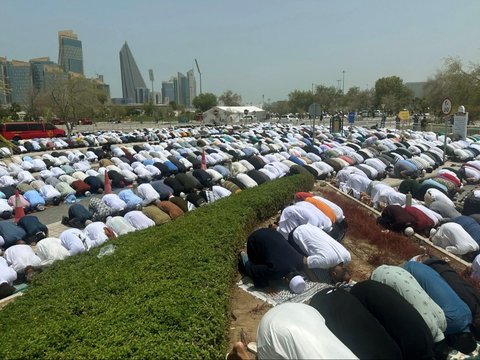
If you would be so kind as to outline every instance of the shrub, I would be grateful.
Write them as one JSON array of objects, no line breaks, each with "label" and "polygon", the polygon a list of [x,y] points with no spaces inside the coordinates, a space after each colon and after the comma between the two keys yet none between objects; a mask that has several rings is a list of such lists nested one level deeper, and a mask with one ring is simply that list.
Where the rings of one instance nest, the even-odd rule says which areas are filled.
[{"label": "shrub", "polygon": [[279,180],[240,193],[189,213],[173,222],[126,235],[114,240],[117,247],[115,254],[97,259],[98,249],[58,262],[36,277],[26,294],[0,312],[0,327],[2,331],[2,345],[0,349],[0,358],[53,358],[57,359],[88,358],[199,358],[206,359],[221,358],[226,350],[229,321],[229,301],[230,289],[236,269],[236,253],[255,224],[273,215],[283,206],[293,199],[295,192],[308,190],[314,185],[312,176],[297,175]]}]

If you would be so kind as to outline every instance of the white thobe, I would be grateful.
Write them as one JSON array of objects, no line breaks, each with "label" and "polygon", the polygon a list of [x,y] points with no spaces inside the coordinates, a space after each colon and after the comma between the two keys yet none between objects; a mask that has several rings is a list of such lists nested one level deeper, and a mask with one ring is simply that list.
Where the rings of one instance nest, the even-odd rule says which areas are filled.
[{"label": "white thobe", "polygon": [[126,207],[126,203],[122,200],[120,198],[117,194],[107,194],[102,197],[102,202],[113,209],[116,212],[124,210]]},{"label": "white thobe", "polygon": [[286,238],[288,238],[289,233],[298,226],[307,223],[317,227],[326,229],[326,231],[330,231],[332,227],[332,222],[325,214],[312,204],[304,201],[302,201],[287,207],[283,210],[279,221],[277,230]]},{"label": "white thobe", "polygon": [[57,260],[62,260],[71,255],[70,254],[69,251],[61,244],[61,240],[57,238],[52,237],[48,237],[43,239],[37,243],[35,251],[37,255],[42,261],[42,265],[49,264]]},{"label": "white thobe", "polygon": [[470,252],[479,250],[479,246],[477,242],[470,236],[460,224],[450,222],[442,225],[438,228],[436,232],[431,239],[434,244],[441,247],[454,254],[458,255],[462,255],[466,254]]},{"label": "white thobe", "polygon": [[32,248],[29,245],[21,244],[19,245],[14,245],[8,248],[4,253],[4,257],[8,265],[12,268],[18,273],[23,273],[26,267],[31,266],[37,267],[41,265],[41,260],[34,252]]},{"label": "white thobe", "polygon": [[116,217],[109,217],[107,220],[106,225],[113,230],[116,234],[121,235],[127,234],[127,233],[136,231],[136,229],[126,221],[123,217],[119,216],[114,216]]},{"label": "white thobe", "polygon": [[317,268],[324,269],[328,269],[341,263],[348,264],[351,260],[351,256],[348,250],[344,246],[334,239],[321,229],[311,224],[305,224],[297,227],[293,232],[293,238],[295,242],[307,257],[307,264],[310,269]]},{"label": "white thobe", "polygon": [[159,193],[149,184],[142,184],[138,186],[137,191],[138,195],[143,199],[142,204],[142,206],[145,206],[159,199],[160,197]]},{"label": "white thobe", "polygon": [[132,211],[131,211],[124,215],[124,219],[131,225],[136,229],[139,230],[147,228],[155,225],[154,221],[149,218],[144,214],[140,211],[136,210]]},{"label": "white thobe", "polygon": [[78,229],[68,229],[63,231],[60,235],[61,244],[69,251],[70,255],[73,255],[87,251],[93,247],[92,241],[84,234],[84,232]]}]

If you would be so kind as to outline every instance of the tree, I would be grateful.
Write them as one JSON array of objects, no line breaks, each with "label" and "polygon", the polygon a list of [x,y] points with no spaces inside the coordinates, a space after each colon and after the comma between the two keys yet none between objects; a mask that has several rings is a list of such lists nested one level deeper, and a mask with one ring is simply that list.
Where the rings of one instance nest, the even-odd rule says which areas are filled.
[{"label": "tree", "polygon": [[288,101],[282,100],[284,101],[277,101],[270,104],[270,110],[272,113],[279,114],[286,114],[292,112],[290,103]]},{"label": "tree", "polygon": [[214,94],[210,93],[203,93],[201,94],[200,94],[194,98],[192,103],[195,108],[199,111],[204,112],[218,104],[217,98]]},{"label": "tree", "polygon": [[375,107],[379,108],[381,104],[385,104],[385,109],[395,112],[397,112],[401,109],[407,107],[410,103],[413,97],[413,93],[405,85],[400,77],[396,76],[391,76],[378,79],[375,84]]},{"label": "tree", "polygon": [[314,102],[314,95],[309,91],[304,91],[296,90],[288,94],[288,100],[290,109],[292,113],[303,113],[308,111],[308,107]]},{"label": "tree", "polygon": [[314,100],[316,103],[320,104],[322,111],[326,111],[331,112],[338,110],[340,106],[343,102],[343,95],[341,90],[336,88],[333,86],[328,87],[323,85],[317,85],[315,89]]},{"label": "tree", "polygon": [[143,110],[145,115],[148,116],[152,116],[154,112],[155,107],[152,100],[150,99],[148,102],[143,105]]},{"label": "tree", "polygon": [[469,113],[469,119],[472,119],[480,115],[480,64],[470,64],[470,69],[465,70],[461,61],[457,59],[450,58],[445,61],[444,67],[435,74],[433,78],[428,79],[424,87],[426,104],[437,113],[441,112],[441,104],[444,98],[448,97],[453,101],[455,111],[457,106],[464,105]]},{"label": "tree", "polygon": [[103,94],[90,80],[81,77],[77,77],[66,80],[58,79],[48,91],[49,97],[49,102],[56,116],[64,120],[67,128],[68,136],[70,137],[74,127],[79,119],[87,117],[92,117],[102,109],[101,99]]},{"label": "tree", "polygon": [[218,99],[224,106],[240,106],[242,102],[242,98],[240,94],[234,93],[230,90],[226,90]]},{"label": "tree", "polygon": [[346,109],[350,111],[358,111],[366,109],[370,109],[373,107],[374,95],[373,90],[362,90],[358,87],[351,87],[344,96],[343,103]]}]

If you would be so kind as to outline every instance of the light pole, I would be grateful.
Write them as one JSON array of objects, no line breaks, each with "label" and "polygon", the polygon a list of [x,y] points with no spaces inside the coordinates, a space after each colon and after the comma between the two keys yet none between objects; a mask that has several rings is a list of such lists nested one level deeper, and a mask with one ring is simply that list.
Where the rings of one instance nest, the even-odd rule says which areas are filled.
[{"label": "light pole", "polygon": [[345,85],[345,72],[347,71],[343,70],[342,73],[342,92],[344,95]]}]

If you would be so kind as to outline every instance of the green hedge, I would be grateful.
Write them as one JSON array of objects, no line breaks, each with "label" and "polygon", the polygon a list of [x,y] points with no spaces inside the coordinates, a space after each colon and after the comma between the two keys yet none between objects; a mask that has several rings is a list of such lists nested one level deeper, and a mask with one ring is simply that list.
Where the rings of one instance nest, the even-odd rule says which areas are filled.
[{"label": "green hedge", "polygon": [[56,263],[50,268],[37,276],[27,293],[0,312],[1,345],[0,358],[51,358],[55,359],[100,358],[199,358],[206,359],[221,358],[226,351],[229,322],[229,294],[236,268],[236,254],[255,224],[270,217],[293,198],[294,192],[309,190],[314,183],[310,175],[294,175],[240,193],[189,213],[173,222],[120,237],[114,241],[117,247],[115,254],[97,259],[98,249]]}]

